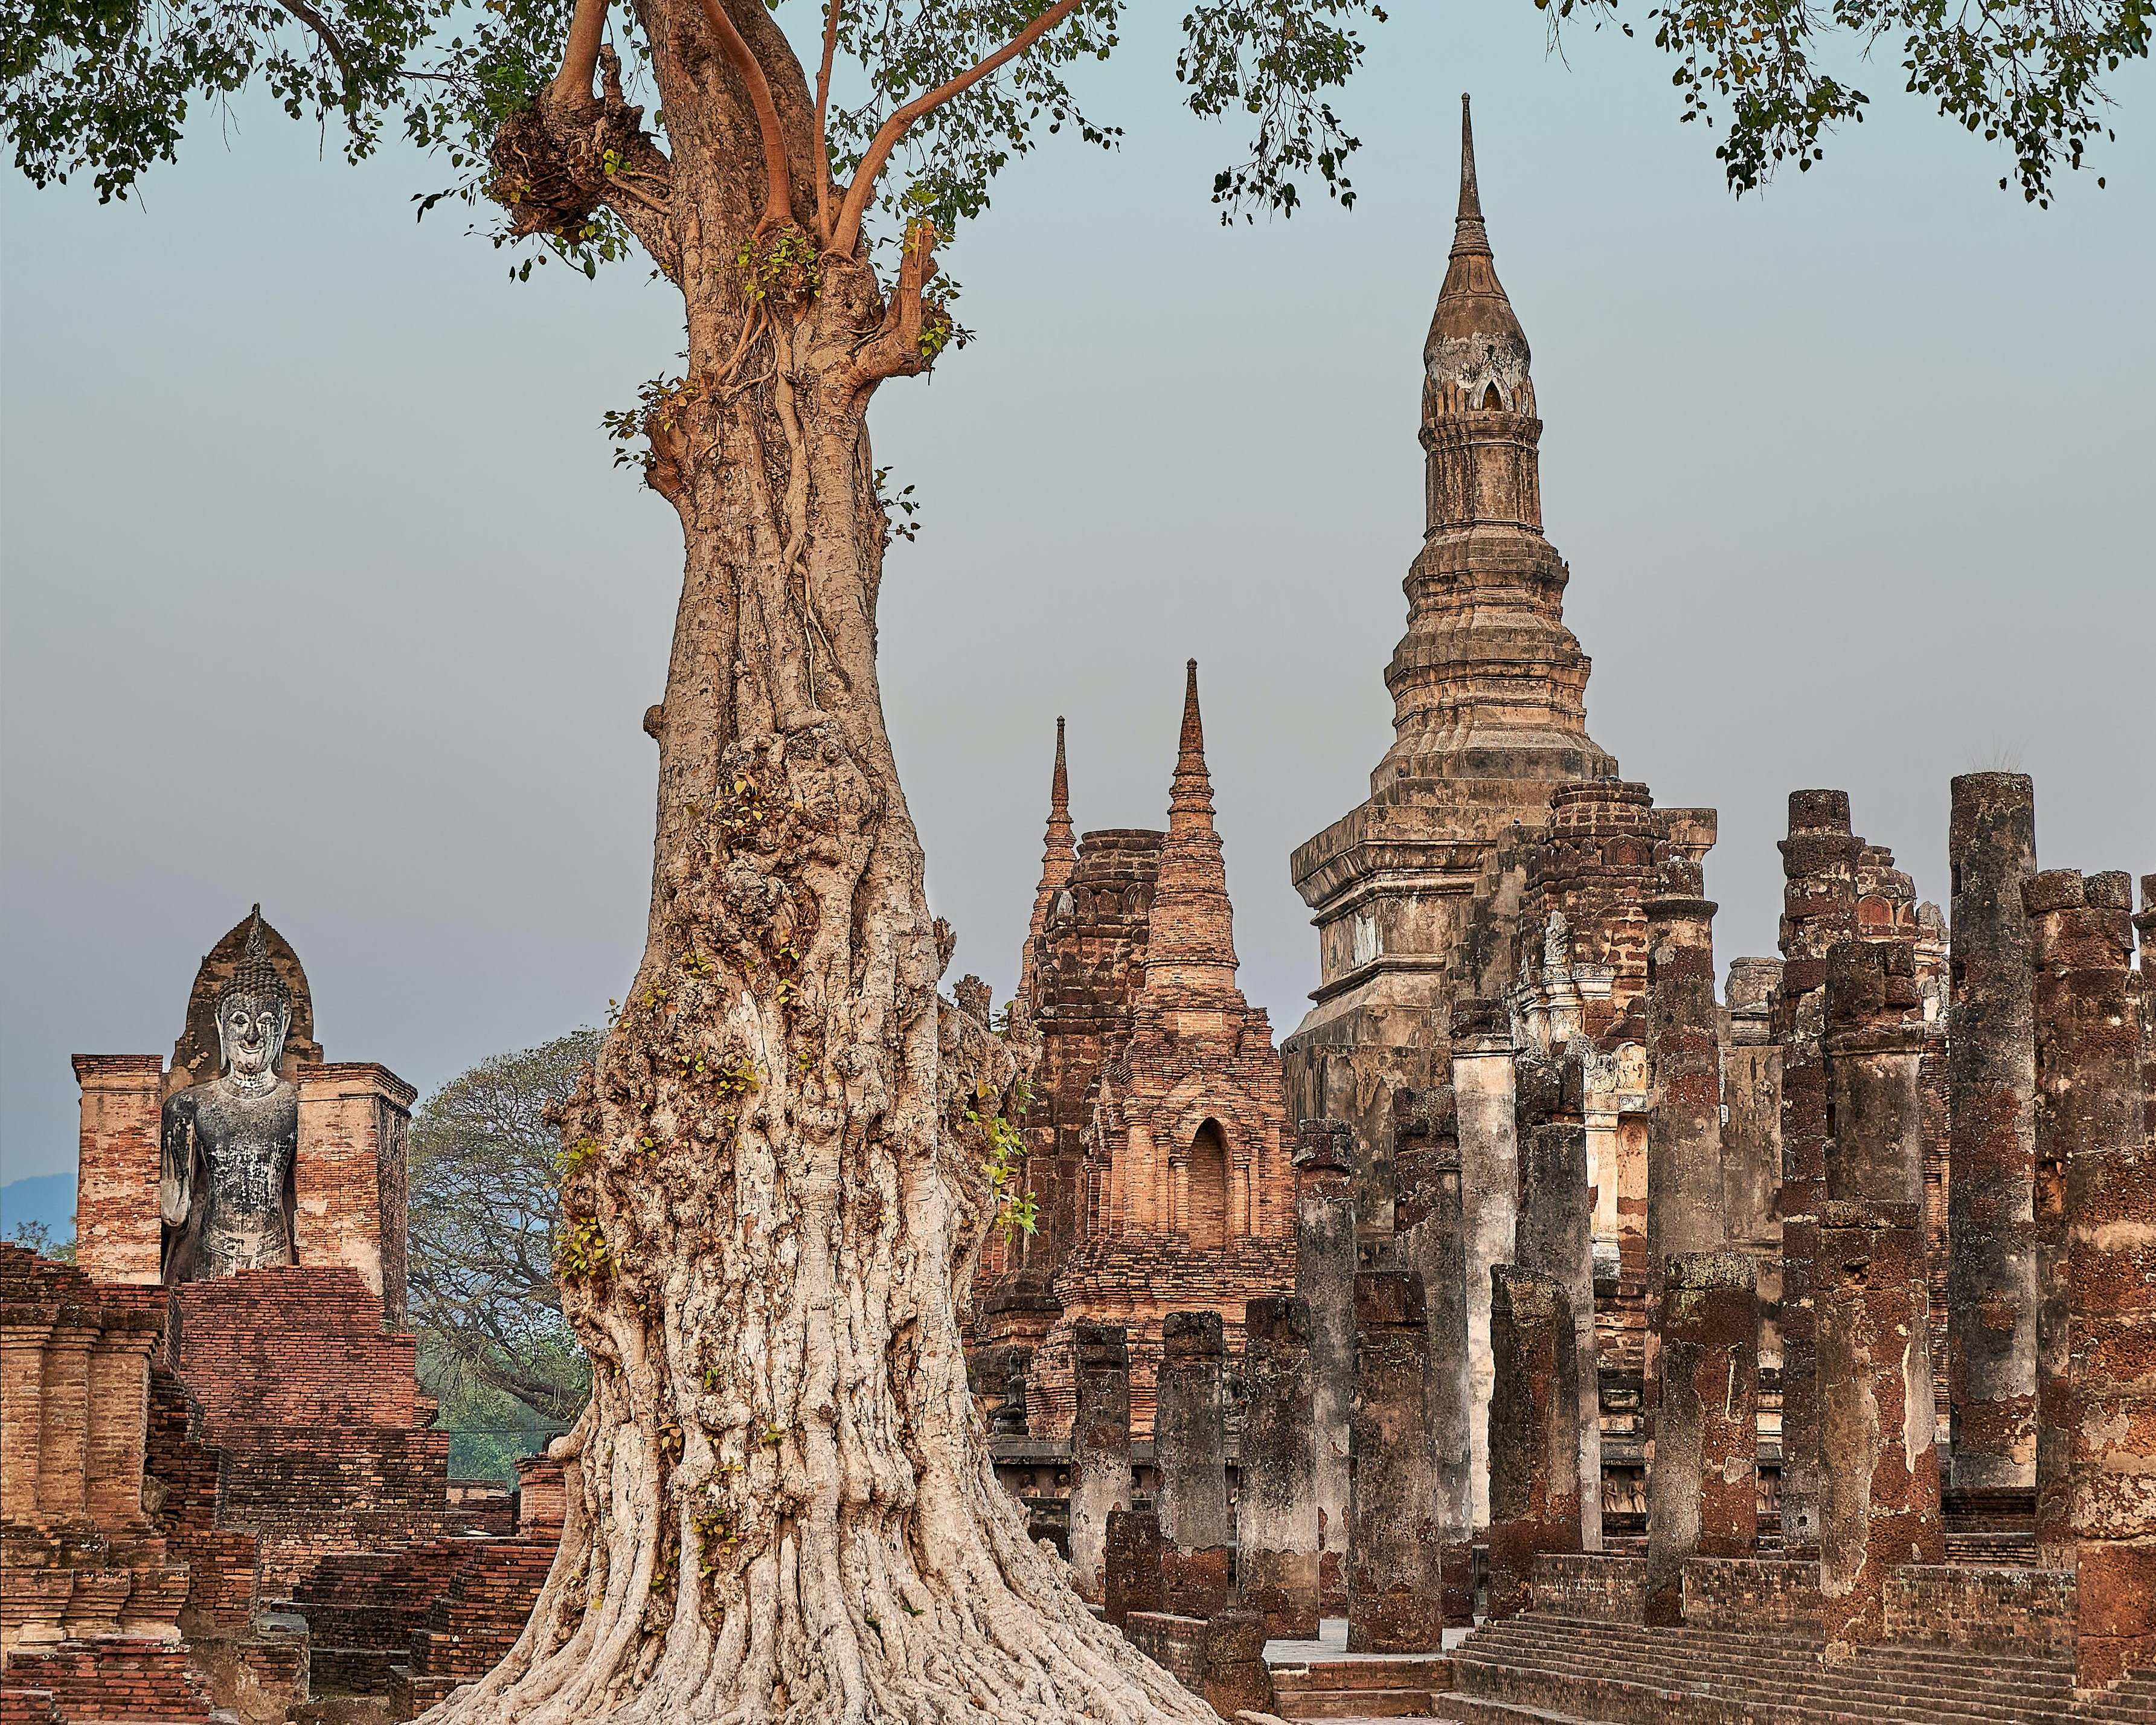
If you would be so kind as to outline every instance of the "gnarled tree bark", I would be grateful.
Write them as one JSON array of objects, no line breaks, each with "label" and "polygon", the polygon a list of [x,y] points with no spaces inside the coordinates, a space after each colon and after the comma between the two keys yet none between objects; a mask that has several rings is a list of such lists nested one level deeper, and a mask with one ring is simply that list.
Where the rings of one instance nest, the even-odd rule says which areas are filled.
[{"label": "gnarled tree bark", "polygon": [[916,228],[888,292],[858,235],[869,187],[829,184],[820,106],[759,0],[638,0],[672,149],[660,151],[599,44],[604,0],[582,0],[560,77],[501,133],[494,191],[525,231],[574,232],[602,203],[618,213],[685,295],[688,375],[649,404],[648,477],[682,520],[686,566],[664,700],[645,718],[660,752],[649,942],[628,1001],[565,1120],[563,1306],[594,1363],[592,1403],[562,1450],[579,1463],[559,1555],[529,1626],[504,1665],[429,1717],[452,1721],[1161,1721],[1214,1717],[1091,1615],[994,1479],[968,1392],[955,1307],[998,1203],[981,1120],[1009,1107],[1022,1053],[937,997],[950,938],[927,907],[921,852],[898,781],[877,688],[875,619],[887,531],[863,416],[881,381],[926,369],[947,324],[924,299],[934,234]]}]

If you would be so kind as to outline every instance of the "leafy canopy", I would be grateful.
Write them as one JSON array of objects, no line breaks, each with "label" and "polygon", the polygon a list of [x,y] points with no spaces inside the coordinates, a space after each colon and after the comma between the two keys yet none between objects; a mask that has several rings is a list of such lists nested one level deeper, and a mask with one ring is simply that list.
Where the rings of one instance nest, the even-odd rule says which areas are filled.
[{"label": "leafy canopy", "polygon": [[558,1430],[576,1415],[588,1392],[588,1364],[562,1314],[554,1269],[560,1232],[561,1140],[553,1117],[598,1053],[598,1033],[586,1029],[528,1050],[494,1056],[442,1086],[414,1114],[409,1140],[408,1296],[426,1387],[442,1399],[452,1426],[470,1415],[506,1424],[549,1422]]},{"label": "leafy canopy", "polygon": [[[559,64],[572,6],[564,0],[0,0],[0,113],[19,169],[39,186],[87,172],[103,198],[127,196],[152,163],[172,159],[192,110],[257,87],[362,157],[391,129],[443,153],[457,177],[453,193],[476,203],[486,176],[486,151],[502,121],[531,101]],[[1836,124],[1861,117],[1868,96],[1825,64],[1861,53],[1898,53],[1908,89],[1935,100],[1942,115],[2008,147],[2024,195],[2047,199],[2059,167],[2079,168],[2108,108],[2099,78],[2149,51],[2148,0],[1653,0],[1644,16],[1674,64],[1685,117],[1721,127],[1720,157],[1733,190],[1757,187],[1785,160],[1809,169]],[[1378,0],[1188,0],[1176,70],[1193,111],[1245,127],[1249,147],[1212,188],[1224,216],[1292,213],[1315,184],[1345,204],[1354,197],[1346,164],[1358,146],[1331,105],[1367,49],[1359,28],[1385,18]],[[929,217],[945,236],[985,208],[998,170],[1055,132],[1112,146],[1119,131],[1081,109],[1070,80],[1075,67],[1113,51],[1127,0],[1086,0],[1032,48],[913,126],[886,184],[886,213]],[[831,116],[834,167],[848,172],[880,121],[904,100],[983,58],[1046,9],[1050,0],[840,0],[839,39],[844,75]],[[812,67],[824,19],[822,0],[767,0]],[[603,221],[588,234],[541,239],[588,267],[626,249],[623,232]],[[1533,0],[1555,25],[1578,13],[1625,27],[1625,0]],[[620,7],[610,19],[632,73],[643,55],[634,13]]]}]

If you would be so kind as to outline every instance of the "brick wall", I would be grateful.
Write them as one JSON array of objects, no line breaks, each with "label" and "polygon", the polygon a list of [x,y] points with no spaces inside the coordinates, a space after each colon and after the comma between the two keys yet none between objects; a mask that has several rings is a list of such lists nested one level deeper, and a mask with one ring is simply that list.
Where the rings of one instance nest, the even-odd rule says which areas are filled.
[{"label": "brick wall", "polygon": [[1543,1553],[1536,1557],[1532,1584],[1534,1609],[1570,1618],[1633,1625],[1643,1623],[1645,1591],[1645,1559],[1595,1553]]},{"label": "brick wall", "polygon": [[2024,1568],[1907,1564],[1889,1576],[1883,1598],[1887,1640],[1965,1649],[1974,1653],[2027,1658],[2071,1656],[2075,1646],[2076,1579],[2070,1572]]},{"label": "brick wall", "polygon": [[1685,1562],[1683,1583],[1685,1620],[1686,1627],[1751,1632],[1779,1627],[1807,1635],[1820,1633],[1820,1603],[1818,1563],[1804,1561],[1692,1558]]},{"label": "brick wall", "polygon": [[1207,1620],[1161,1613],[1132,1611],[1127,1617],[1123,1633],[1131,1644],[1194,1693],[1202,1692],[1204,1686]]}]

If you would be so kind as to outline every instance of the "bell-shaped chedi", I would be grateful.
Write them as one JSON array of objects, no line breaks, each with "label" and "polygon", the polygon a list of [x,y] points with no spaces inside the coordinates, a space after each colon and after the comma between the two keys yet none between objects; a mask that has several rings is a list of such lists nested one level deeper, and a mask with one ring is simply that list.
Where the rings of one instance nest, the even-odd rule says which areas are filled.
[{"label": "bell-shaped chedi", "polygon": [[1293,853],[1291,874],[1319,928],[1321,979],[1312,1010],[1285,1046],[1294,1117],[1349,1120],[1367,1156],[1384,1156],[1389,1099],[1396,1086],[1428,1087],[1449,1077],[1443,1008],[1455,998],[1500,995],[1510,983],[1519,881],[1504,850],[1514,824],[1540,829],[1555,786],[1615,775],[1618,762],[1588,735],[1584,702],[1590,663],[1562,619],[1568,566],[1543,534],[1537,451],[1540,434],[1527,340],[1495,270],[1463,97],[1461,176],[1454,244],[1424,348],[1421,441],[1426,452],[1426,539],[1407,575],[1408,625],[1385,673],[1394,704],[1395,739],[1372,775],[1370,798]]}]

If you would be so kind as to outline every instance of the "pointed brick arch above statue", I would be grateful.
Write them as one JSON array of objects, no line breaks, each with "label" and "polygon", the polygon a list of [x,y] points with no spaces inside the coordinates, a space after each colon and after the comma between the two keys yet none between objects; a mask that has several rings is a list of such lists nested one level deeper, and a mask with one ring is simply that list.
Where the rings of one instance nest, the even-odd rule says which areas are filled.
[{"label": "pointed brick arch above statue", "polygon": [[[234,925],[203,958],[189,995],[182,1030],[176,1043],[163,1087],[167,1096],[219,1076],[221,1055],[217,1028],[217,1009],[246,947],[253,911]],[[299,1065],[323,1060],[322,1047],[316,1041],[311,992],[306,975],[294,947],[265,918],[262,928],[270,963],[292,995],[292,1019],[279,1071],[287,1080],[295,1079]]]}]

